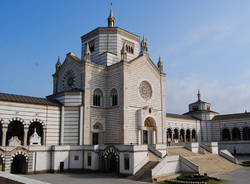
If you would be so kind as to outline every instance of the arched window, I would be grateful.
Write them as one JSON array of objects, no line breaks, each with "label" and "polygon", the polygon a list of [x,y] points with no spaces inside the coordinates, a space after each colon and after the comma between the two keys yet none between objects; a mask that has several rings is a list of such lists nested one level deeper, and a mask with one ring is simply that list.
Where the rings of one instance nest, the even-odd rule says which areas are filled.
[{"label": "arched window", "polygon": [[250,140],[250,128],[246,127],[244,128],[243,129],[243,140]]},{"label": "arched window", "polygon": [[111,92],[110,96],[111,100],[111,105],[113,106],[117,106],[118,104],[118,97],[117,90],[116,89],[112,89]]},{"label": "arched window", "polygon": [[101,123],[98,122],[94,124],[93,127],[92,139],[92,143],[93,145],[97,145],[103,143],[103,134],[102,136],[103,131],[103,127]]},{"label": "arched window", "polygon": [[230,141],[230,131],[226,128],[225,127],[222,131],[222,140],[225,141]]},{"label": "arched window", "polygon": [[93,97],[93,105],[96,106],[102,106],[103,95],[101,90],[100,89],[96,89],[94,92]]},{"label": "arched window", "polygon": [[196,132],[194,128],[192,131],[192,141],[195,142],[196,140]]},{"label": "arched window", "polygon": [[232,133],[232,140],[241,140],[240,130],[237,128],[233,128]]}]

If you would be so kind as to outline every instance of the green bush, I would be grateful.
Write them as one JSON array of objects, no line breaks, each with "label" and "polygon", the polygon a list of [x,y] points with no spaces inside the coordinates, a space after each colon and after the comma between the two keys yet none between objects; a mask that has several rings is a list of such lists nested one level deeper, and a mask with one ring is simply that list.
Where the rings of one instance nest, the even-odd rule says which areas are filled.
[{"label": "green bush", "polygon": [[208,176],[198,175],[180,175],[182,176],[178,176],[176,179],[180,181],[190,181],[203,182],[207,182],[209,181],[209,177]]},{"label": "green bush", "polygon": [[244,161],[240,164],[243,166],[250,167],[250,161]]}]

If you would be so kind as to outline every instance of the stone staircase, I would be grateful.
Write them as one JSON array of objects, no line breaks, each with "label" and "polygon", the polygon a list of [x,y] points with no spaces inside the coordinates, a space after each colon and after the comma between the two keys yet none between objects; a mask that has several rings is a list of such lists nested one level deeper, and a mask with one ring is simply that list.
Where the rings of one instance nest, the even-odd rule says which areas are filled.
[{"label": "stone staircase", "polygon": [[152,175],[151,170],[160,162],[158,161],[149,161],[146,165],[141,168],[133,177],[134,180],[141,181],[152,181]]},{"label": "stone staircase", "polygon": [[146,164],[138,171],[137,172],[134,176],[129,177],[129,178],[137,181],[152,182],[152,169],[158,164],[161,159],[161,158],[152,152],[150,151],[148,151],[149,160],[150,161],[146,163],[148,164]]},{"label": "stone staircase", "polygon": [[211,175],[217,173],[221,173],[231,171],[240,168],[240,166],[231,162],[216,154],[212,154],[206,151],[205,150],[204,154],[200,154],[194,153],[190,151],[185,148],[168,148],[168,155],[174,155],[179,154],[181,155],[192,162],[200,167],[200,174],[202,174],[206,173],[209,175]]}]

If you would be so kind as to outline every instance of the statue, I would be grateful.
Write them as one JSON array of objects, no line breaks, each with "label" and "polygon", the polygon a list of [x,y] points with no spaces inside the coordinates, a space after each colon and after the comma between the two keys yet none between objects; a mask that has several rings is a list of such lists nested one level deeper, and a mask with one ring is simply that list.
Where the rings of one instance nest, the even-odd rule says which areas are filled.
[{"label": "statue", "polygon": [[33,135],[30,136],[30,145],[41,145],[41,137],[37,134],[36,129],[35,127]]},{"label": "statue", "polygon": [[17,136],[12,136],[14,137],[10,137],[12,138],[8,140],[8,146],[21,146],[21,142],[18,138]]}]

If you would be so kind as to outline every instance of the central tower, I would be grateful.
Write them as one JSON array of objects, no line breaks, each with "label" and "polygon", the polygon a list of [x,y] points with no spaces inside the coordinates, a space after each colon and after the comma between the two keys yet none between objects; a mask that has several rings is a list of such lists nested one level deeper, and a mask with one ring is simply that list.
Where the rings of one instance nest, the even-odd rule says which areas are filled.
[{"label": "central tower", "polygon": [[[137,35],[115,26],[115,19],[111,6],[110,13],[108,19],[108,27],[99,27],[92,31],[86,34],[81,37],[82,47],[82,61],[84,57],[87,49],[87,45],[89,45],[89,49],[91,53],[91,61],[97,64],[108,66],[119,62],[122,60],[127,61],[131,60],[135,58],[139,55],[139,47],[140,37]],[[125,55],[127,57],[121,57]]]}]

